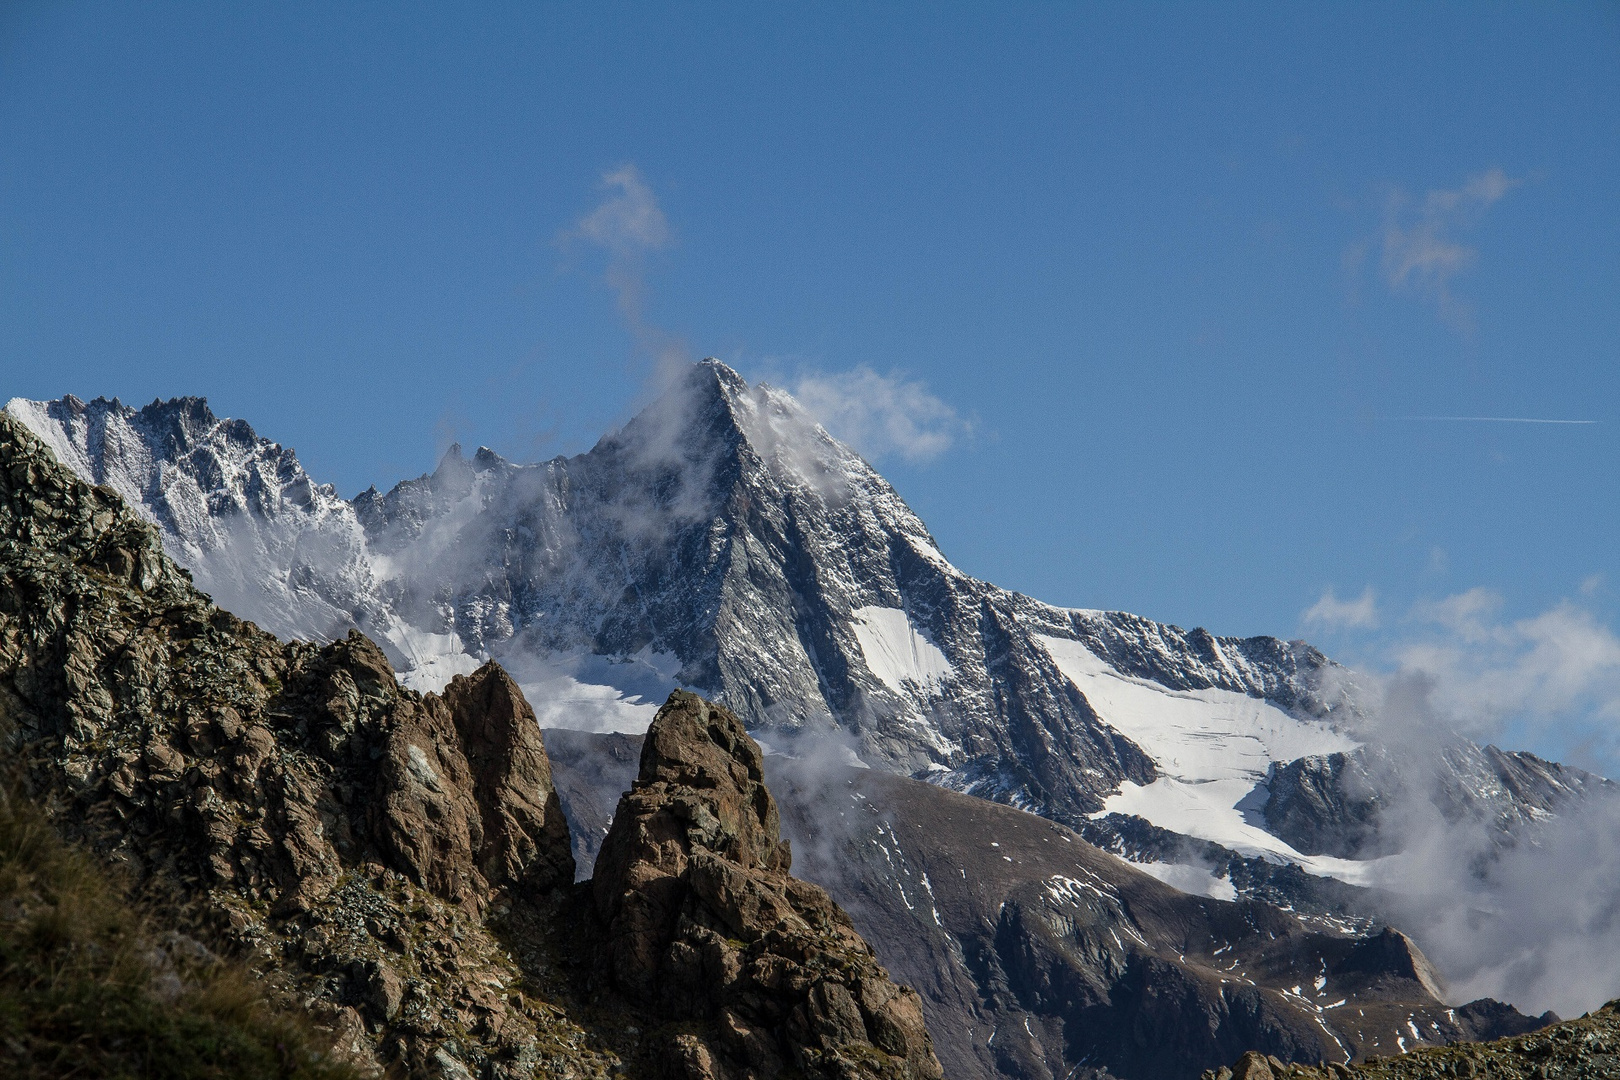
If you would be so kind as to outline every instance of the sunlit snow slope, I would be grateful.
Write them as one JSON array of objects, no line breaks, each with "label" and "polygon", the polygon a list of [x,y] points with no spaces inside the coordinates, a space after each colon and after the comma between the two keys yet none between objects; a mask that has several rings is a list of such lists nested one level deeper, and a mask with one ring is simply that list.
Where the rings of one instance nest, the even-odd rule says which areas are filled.
[{"label": "sunlit snow slope", "polygon": [[1220,689],[1173,690],[1152,681],[1120,674],[1077,641],[1037,635],[1060,669],[1082,693],[1104,722],[1146,750],[1162,775],[1146,786],[1127,780],[1098,813],[1132,814],[1173,832],[1215,842],[1245,855],[1279,857],[1313,872],[1358,884],[1370,882],[1373,867],[1363,861],[1302,854],[1264,828],[1260,812],[1269,793],[1265,781],[1272,765],[1310,756],[1351,752],[1362,744],[1322,722],[1295,718],[1263,700]]}]

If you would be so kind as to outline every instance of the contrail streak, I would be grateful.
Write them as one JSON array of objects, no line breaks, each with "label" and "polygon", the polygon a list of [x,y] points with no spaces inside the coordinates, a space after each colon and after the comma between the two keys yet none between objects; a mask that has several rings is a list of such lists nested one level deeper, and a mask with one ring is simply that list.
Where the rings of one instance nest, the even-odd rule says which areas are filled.
[{"label": "contrail streak", "polygon": [[1476,416],[1409,416],[1397,418],[1405,420],[1510,423],[1570,425],[1593,425],[1601,421],[1583,419],[1562,419]]}]

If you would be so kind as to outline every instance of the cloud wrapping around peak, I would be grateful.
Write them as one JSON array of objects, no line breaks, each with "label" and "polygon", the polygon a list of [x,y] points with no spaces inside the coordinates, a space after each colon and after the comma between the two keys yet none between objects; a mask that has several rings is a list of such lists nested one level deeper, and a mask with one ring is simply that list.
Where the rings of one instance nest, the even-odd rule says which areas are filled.
[{"label": "cloud wrapping around peak", "polygon": [[898,373],[883,375],[864,365],[840,373],[802,372],[790,388],[795,398],[828,432],[874,461],[895,455],[913,464],[933,460],[972,434],[974,425],[919,381],[908,379]]},{"label": "cloud wrapping around peak", "polygon": [[1374,591],[1369,585],[1359,597],[1353,600],[1340,600],[1332,588],[1327,589],[1318,601],[1302,614],[1302,621],[1307,625],[1320,626],[1330,630],[1349,629],[1375,629],[1379,623]]},{"label": "cloud wrapping around peak", "polygon": [[1471,330],[1472,320],[1469,308],[1451,293],[1451,279],[1477,262],[1478,250],[1457,240],[1456,233],[1473,225],[1481,213],[1524,182],[1508,176],[1499,166],[1468,178],[1459,189],[1431,190],[1416,208],[1407,194],[1397,188],[1389,197],[1382,236],[1381,271],[1390,290],[1428,297],[1436,303],[1442,317],[1461,330]]}]

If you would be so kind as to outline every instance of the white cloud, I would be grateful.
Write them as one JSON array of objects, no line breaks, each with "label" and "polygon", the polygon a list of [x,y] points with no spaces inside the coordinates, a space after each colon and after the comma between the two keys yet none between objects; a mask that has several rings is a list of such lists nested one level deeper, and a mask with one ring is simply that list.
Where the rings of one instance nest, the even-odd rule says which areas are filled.
[{"label": "white cloud", "polygon": [[1388,200],[1382,238],[1381,270],[1389,288],[1426,297],[1435,302],[1443,318],[1461,329],[1468,329],[1472,319],[1468,307],[1454,296],[1449,285],[1454,277],[1474,264],[1479,252],[1456,237],[1459,232],[1472,226],[1481,213],[1524,181],[1509,177],[1499,166],[1469,178],[1459,189],[1430,191],[1418,205],[1397,188]]},{"label": "white cloud", "polygon": [[1450,823],[1435,813],[1398,859],[1401,871],[1388,894],[1397,924],[1415,934],[1422,948],[1447,976],[1453,1002],[1493,996],[1532,1014],[1550,1008],[1567,1017],[1589,1010],[1620,993],[1620,975],[1612,959],[1620,953],[1620,900],[1614,886],[1620,871],[1620,796],[1598,788],[1580,803],[1541,823],[1518,843],[1501,847],[1492,828],[1467,819]]},{"label": "white cloud", "polygon": [[972,424],[920,382],[896,374],[882,375],[863,365],[844,373],[802,373],[792,387],[794,398],[832,434],[875,461],[894,454],[914,463],[934,459],[972,432]]},{"label": "white cloud", "polygon": [[653,193],[634,165],[628,164],[601,177],[601,185],[610,193],[606,199],[576,224],[574,234],[602,247],[617,256],[627,258],[666,247],[671,241],[671,233],[667,221]]},{"label": "white cloud", "polygon": [[1502,598],[1497,592],[1480,587],[1437,600],[1422,600],[1413,605],[1407,616],[1407,622],[1417,624],[1432,624],[1443,628],[1471,643],[1478,643],[1498,631],[1492,624],[1502,605]]},{"label": "white cloud", "polygon": [[1409,621],[1421,629],[1392,649],[1400,668],[1432,678],[1454,724],[1485,733],[1510,722],[1535,727],[1557,726],[1567,731],[1590,729],[1594,750],[1620,748],[1620,733],[1616,733],[1612,722],[1620,719],[1620,639],[1588,611],[1565,601],[1534,617],[1510,621],[1500,618],[1501,598],[1488,590],[1477,589],[1414,607]]},{"label": "white cloud", "polygon": [[1329,630],[1354,629],[1370,629],[1378,626],[1378,617],[1374,590],[1369,586],[1355,600],[1340,600],[1332,588],[1327,589],[1319,600],[1302,614],[1302,620],[1307,625],[1321,626]]},{"label": "white cloud", "polygon": [[1391,625],[1375,654],[1386,674],[1356,676],[1370,690],[1364,720],[1391,752],[1394,769],[1381,780],[1380,829],[1402,849],[1385,871],[1384,915],[1411,933],[1448,978],[1453,1001],[1492,996],[1532,1013],[1550,1008],[1570,1016],[1620,994],[1620,975],[1611,959],[1620,953],[1620,789],[1599,783],[1585,784],[1585,797],[1558,804],[1551,816],[1523,825],[1507,843],[1494,816],[1447,813],[1446,785],[1456,783],[1444,751],[1455,733],[1517,749],[1528,743],[1541,754],[1613,777],[1620,766],[1620,637],[1591,612],[1566,600],[1528,618],[1507,617],[1499,593],[1479,588],[1415,605]]}]

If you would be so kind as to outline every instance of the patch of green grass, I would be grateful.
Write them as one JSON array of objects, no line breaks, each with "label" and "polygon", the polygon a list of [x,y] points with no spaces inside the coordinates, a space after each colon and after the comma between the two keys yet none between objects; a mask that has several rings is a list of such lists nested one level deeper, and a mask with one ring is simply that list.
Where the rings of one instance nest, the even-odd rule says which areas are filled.
[{"label": "patch of green grass", "polygon": [[0,1075],[23,1080],[77,1077],[140,1080],[349,1080],[359,1073],[324,1052],[324,1043],[306,1017],[270,1007],[249,972],[199,952],[190,957],[160,950],[161,939],[131,906],[126,896],[88,854],[66,846],[38,808],[13,792],[0,791]]}]

